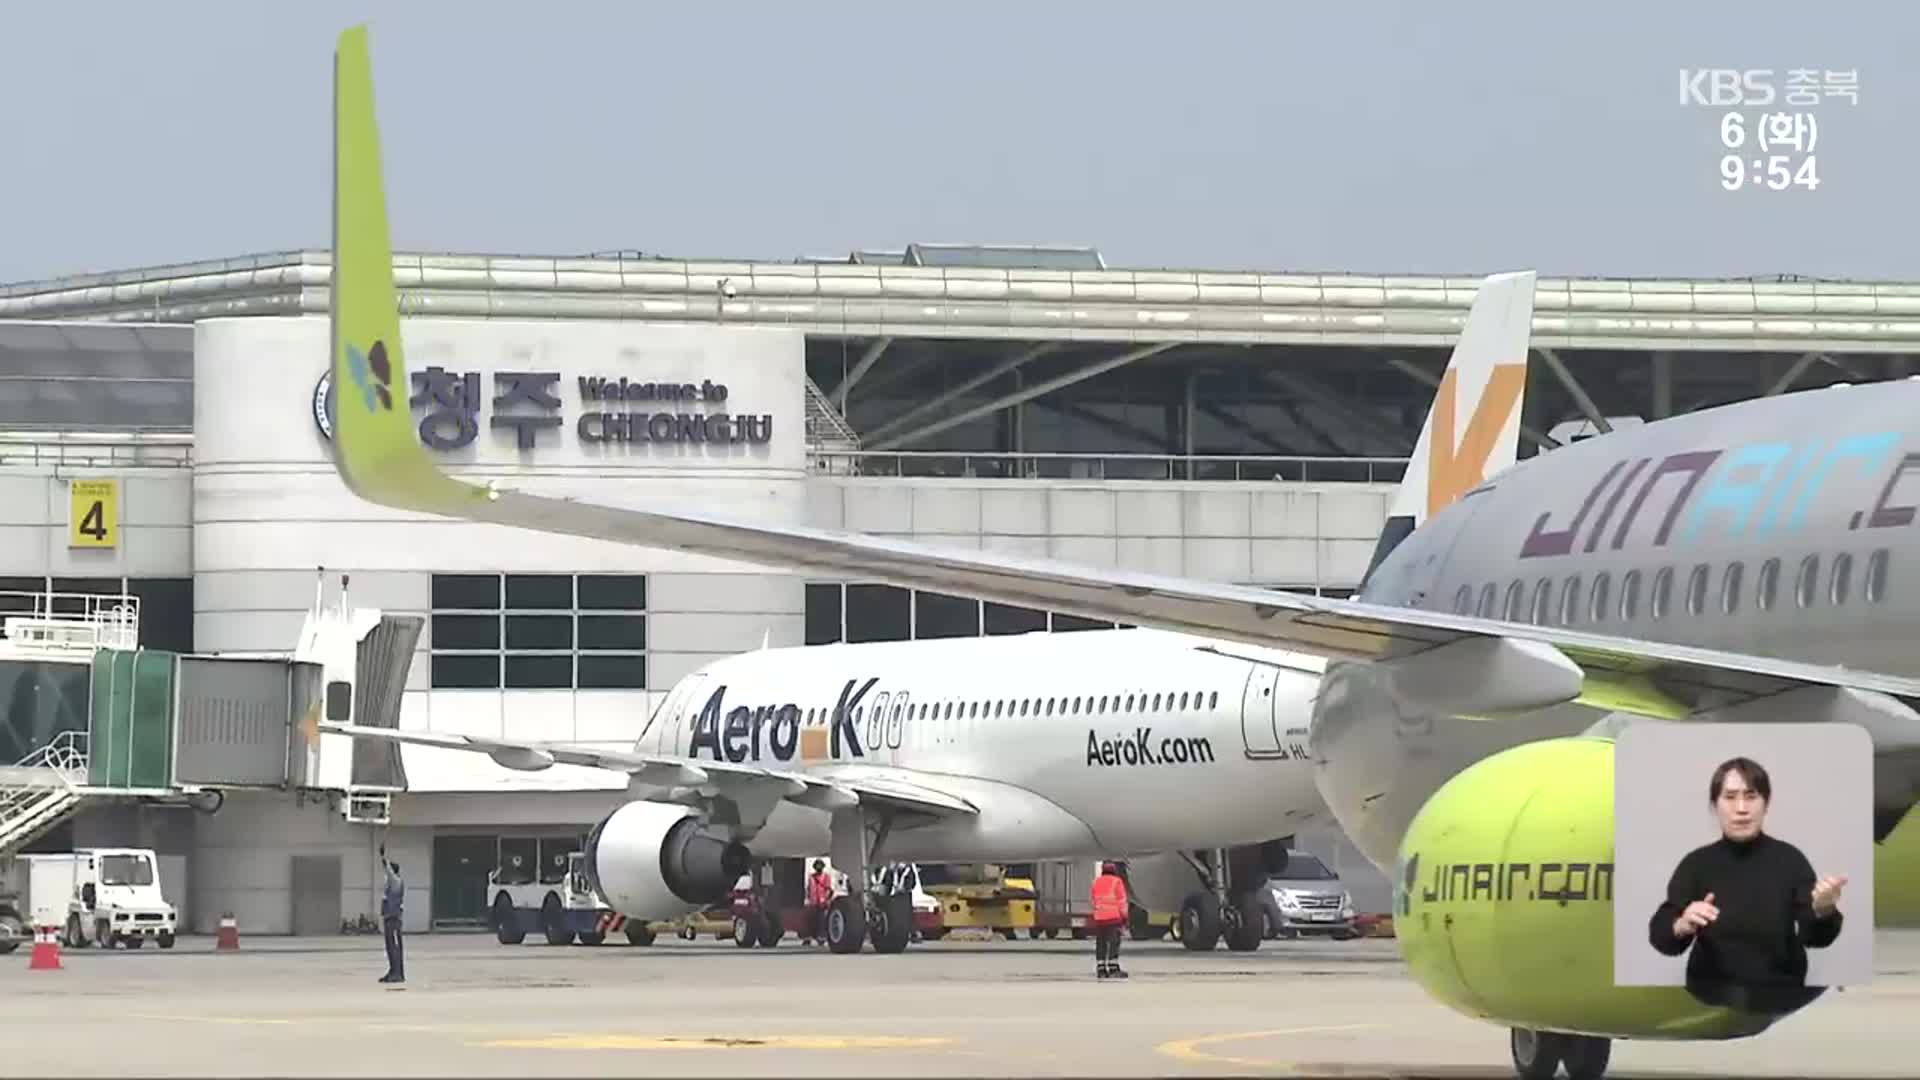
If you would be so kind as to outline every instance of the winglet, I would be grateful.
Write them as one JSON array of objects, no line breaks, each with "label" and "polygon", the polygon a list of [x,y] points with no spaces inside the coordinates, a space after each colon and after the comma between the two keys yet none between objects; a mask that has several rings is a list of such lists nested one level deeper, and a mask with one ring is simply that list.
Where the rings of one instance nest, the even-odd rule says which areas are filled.
[{"label": "winglet", "polygon": [[490,498],[486,490],[448,478],[430,461],[415,431],[409,401],[411,383],[404,360],[383,185],[367,29],[362,24],[340,33],[335,62],[333,220],[330,316],[330,351],[335,403],[331,444],[336,468],[351,491],[362,498],[391,507],[457,514],[461,506]]},{"label": "winglet", "polygon": [[1516,461],[1521,417],[1523,412],[1537,274],[1531,270],[1491,275],[1480,286],[1445,370],[1365,576],[1369,576],[1395,546],[1435,514]]}]

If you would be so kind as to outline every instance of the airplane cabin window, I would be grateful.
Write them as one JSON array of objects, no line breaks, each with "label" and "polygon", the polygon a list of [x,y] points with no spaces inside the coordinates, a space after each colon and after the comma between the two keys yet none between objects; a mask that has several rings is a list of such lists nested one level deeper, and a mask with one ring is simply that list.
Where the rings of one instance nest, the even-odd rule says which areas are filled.
[{"label": "airplane cabin window", "polygon": [[1743,561],[1733,561],[1727,566],[1723,577],[1721,595],[1721,607],[1724,614],[1731,615],[1738,611],[1743,573]]},{"label": "airplane cabin window", "polygon": [[1494,583],[1486,583],[1481,590],[1478,611],[1479,617],[1490,619],[1495,617],[1496,605],[1498,597],[1498,591]]},{"label": "airplane cabin window", "polygon": [[1884,596],[1890,555],[1888,549],[1883,548],[1873,551],[1869,558],[1864,585],[1865,600],[1870,604],[1878,604]]},{"label": "airplane cabin window", "polygon": [[1756,602],[1759,609],[1765,612],[1772,609],[1776,594],[1780,567],[1780,560],[1776,557],[1770,557],[1763,562],[1759,572],[1756,593]]},{"label": "airplane cabin window", "polygon": [[1830,602],[1836,606],[1845,604],[1849,595],[1852,560],[1851,554],[1841,553],[1834,558],[1830,588]]},{"label": "airplane cabin window", "polygon": [[1454,608],[1455,614],[1464,614],[1468,613],[1472,600],[1473,591],[1471,585],[1463,584],[1459,588],[1456,594]]},{"label": "airplane cabin window", "polygon": [[1667,612],[1669,605],[1673,573],[1671,567],[1662,567],[1656,574],[1652,585],[1649,609],[1651,617],[1655,620],[1663,619]]},{"label": "airplane cabin window", "polygon": [[1570,576],[1565,580],[1561,600],[1560,622],[1564,625],[1573,625],[1579,621],[1579,608],[1581,596],[1581,578],[1578,574]]},{"label": "airplane cabin window", "polygon": [[1514,580],[1509,585],[1506,596],[1505,613],[1505,620],[1511,622],[1520,622],[1523,614],[1523,584],[1518,580]]},{"label": "airplane cabin window", "polygon": [[1796,600],[1800,608],[1809,608],[1813,604],[1819,568],[1819,557],[1815,555],[1808,555],[1801,560],[1796,585]]},{"label": "airplane cabin window", "polygon": [[1187,709],[1189,694],[1186,692],[1182,692],[1179,697],[1179,703],[1178,708],[1183,711]]},{"label": "airplane cabin window", "polygon": [[1641,572],[1637,569],[1627,571],[1623,578],[1620,607],[1621,620],[1630,622],[1637,618],[1641,580]]},{"label": "airplane cabin window", "polygon": [[1686,599],[1687,612],[1691,615],[1698,615],[1703,612],[1710,571],[1708,564],[1696,564],[1690,573]]},{"label": "airplane cabin window", "polygon": [[1603,622],[1607,619],[1611,580],[1610,573],[1603,571],[1596,574],[1590,599],[1589,614],[1591,621]]},{"label": "airplane cabin window", "polygon": [[1536,583],[1532,608],[1532,623],[1540,625],[1547,624],[1550,607],[1552,583],[1548,578],[1540,578]]},{"label": "airplane cabin window", "polygon": [[1218,701],[1218,692],[1216,691],[1209,694],[1209,708],[1217,707]]}]

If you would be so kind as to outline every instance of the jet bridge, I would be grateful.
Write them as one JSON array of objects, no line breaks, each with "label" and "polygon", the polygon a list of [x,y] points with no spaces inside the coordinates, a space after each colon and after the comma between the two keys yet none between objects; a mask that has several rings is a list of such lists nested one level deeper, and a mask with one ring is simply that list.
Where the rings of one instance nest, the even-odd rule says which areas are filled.
[{"label": "jet bridge", "polygon": [[[18,850],[94,801],[109,800],[172,803],[217,811],[226,790],[302,788],[337,792],[339,810],[350,822],[385,823],[392,793],[406,786],[398,745],[356,746],[353,739],[318,732],[322,717],[377,727],[397,727],[407,668],[425,620],[418,618],[316,603],[293,653],[225,655],[184,654],[137,647],[137,600],[41,594],[31,614],[6,618],[0,642],[0,681],[9,685],[0,729],[12,767],[0,767],[0,859]],[[102,605],[102,611],[75,613],[62,599]]]}]

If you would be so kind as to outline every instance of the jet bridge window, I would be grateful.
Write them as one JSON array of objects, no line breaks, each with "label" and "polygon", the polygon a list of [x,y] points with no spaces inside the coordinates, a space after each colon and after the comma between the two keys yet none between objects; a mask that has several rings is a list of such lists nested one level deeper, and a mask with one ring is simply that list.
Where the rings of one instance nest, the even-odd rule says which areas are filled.
[{"label": "jet bridge window", "polygon": [[1773,607],[1776,596],[1781,563],[1778,557],[1770,557],[1763,562],[1758,575],[1756,602],[1760,610],[1769,612]]},{"label": "jet bridge window", "polygon": [[1885,594],[1890,554],[1888,549],[1876,549],[1870,554],[1864,585],[1865,600],[1870,604],[1878,604]]},{"label": "jet bridge window", "polygon": [[1731,615],[1737,612],[1739,606],[1740,594],[1743,576],[1743,562],[1737,560],[1728,564],[1723,575],[1721,594],[1721,607],[1724,614]]},{"label": "jet bridge window", "polygon": [[1808,555],[1801,560],[1796,585],[1796,599],[1798,606],[1804,609],[1812,606],[1815,597],[1820,561],[1818,555]]},{"label": "jet bridge window", "polygon": [[1852,554],[1842,553],[1834,558],[1830,583],[1830,602],[1835,606],[1845,605],[1849,595],[1852,561]]}]

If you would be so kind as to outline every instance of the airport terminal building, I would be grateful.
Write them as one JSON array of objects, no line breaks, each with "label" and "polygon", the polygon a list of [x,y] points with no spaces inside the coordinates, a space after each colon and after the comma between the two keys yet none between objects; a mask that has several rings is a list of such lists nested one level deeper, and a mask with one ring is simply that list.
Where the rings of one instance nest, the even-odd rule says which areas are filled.
[{"label": "airport terminal building", "polygon": [[[404,254],[395,261],[420,439],[456,473],[612,505],[674,507],[1272,587],[1346,594],[1357,586],[1477,279],[1108,269],[1095,251],[919,246],[834,259],[728,264],[622,253],[577,259]],[[329,463],[328,252],[297,252],[0,287],[0,614],[89,609],[85,594],[136,600],[139,648],[202,656],[293,653],[318,598],[419,620],[393,694],[404,727],[625,748],[674,681],[713,659],[766,646],[1084,629],[1086,620],[862,583],[821,580],[703,557],[392,512],[352,497]],[[514,773],[479,755],[409,746],[383,824],[355,820],[351,800],[273,769],[228,785],[219,812],[97,799],[24,839],[24,851],[107,844],[154,847],[186,926],[206,933],[228,912],[250,933],[326,932],[377,907],[375,850],[382,845],[408,869],[410,930],[478,925],[485,917],[485,877],[505,844],[571,843],[622,799],[625,778],[569,767]],[[1792,387],[1905,374],[1920,303],[1908,287],[1779,282],[1541,280],[1522,455],[1617,426]],[[100,708],[91,683],[16,642],[0,652],[0,766],[27,759]],[[1386,883],[1333,836],[1299,838],[1334,861],[1364,907],[1384,907]],[[286,762],[299,733],[291,716],[221,736]]]}]

